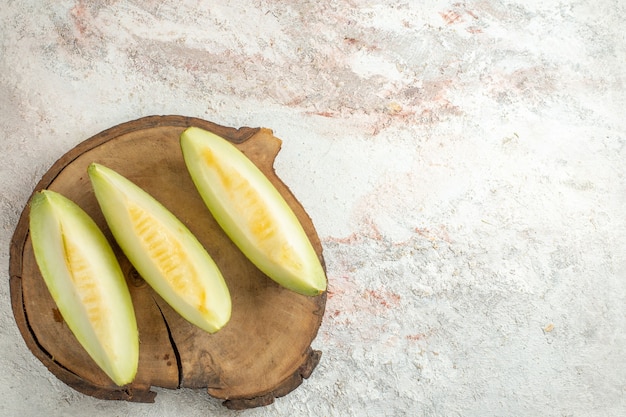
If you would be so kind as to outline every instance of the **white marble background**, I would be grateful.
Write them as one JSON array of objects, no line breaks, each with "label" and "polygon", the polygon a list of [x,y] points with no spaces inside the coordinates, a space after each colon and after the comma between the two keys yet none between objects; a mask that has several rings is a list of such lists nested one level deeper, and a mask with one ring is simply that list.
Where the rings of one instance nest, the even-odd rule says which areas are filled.
[{"label": "white marble background", "polygon": [[53,377],[28,350],[15,326],[10,305],[8,273],[0,286],[0,415],[7,416],[618,416],[626,415],[626,116],[626,3],[620,0],[523,1],[375,0],[299,1],[253,0],[213,1],[9,0],[0,5],[0,214],[0,269],[8,271],[10,239],[33,186],[58,157],[86,138],[119,123],[154,114],[198,116],[227,126],[269,126],[284,143],[275,168],[311,215],[323,243],[330,284],[326,316],[313,347],[324,351],[321,364],[301,387],[268,407],[238,413],[227,410],[200,390],[158,391],[155,405],[99,401],[73,391]]}]

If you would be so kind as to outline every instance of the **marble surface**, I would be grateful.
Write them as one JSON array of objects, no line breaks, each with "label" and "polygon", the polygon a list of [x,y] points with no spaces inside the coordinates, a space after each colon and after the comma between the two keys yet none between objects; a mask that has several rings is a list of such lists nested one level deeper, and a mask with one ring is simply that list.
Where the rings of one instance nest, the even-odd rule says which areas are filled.
[{"label": "marble surface", "polygon": [[8,272],[0,288],[0,415],[5,416],[502,416],[620,416],[626,414],[626,177],[625,3],[619,0],[521,1],[394,1],[354,0],[285,2],[269,0],[197,1],[7,1],[0,9],[0,147],[4,163],[0,167],[0,267],[8,271],[10,239],[32,188],[55,160],[81,141],[113,125],[153,114],[177,114],[199,117],[229,126],[268,126],[285,142],[274,167],[309,213],[322,240],[330,284],[326,315],[313,347],[324,351],[320,365],[301,387],[268,407],[241,412],[228,411],[201,390],[157,390],[156,403],[148,405],[101,401],[79,394],[58,381],[29,351],[16,328],[10,305]]}]

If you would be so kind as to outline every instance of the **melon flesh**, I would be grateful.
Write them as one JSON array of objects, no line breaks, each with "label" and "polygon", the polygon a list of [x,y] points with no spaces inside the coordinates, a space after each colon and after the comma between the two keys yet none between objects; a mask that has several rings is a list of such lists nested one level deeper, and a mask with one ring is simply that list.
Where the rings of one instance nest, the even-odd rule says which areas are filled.
[{"label": "melon flesh", "polygon": [[133,381],[137,371],[139,346],[137,324],[128,287],[118,262],[107,240],[93,220],[76,204],[62,195],[51,190],[45,190],[35,194],[31,200],[29,221],[30,232],[35,258],[47,287],[67,325],[79,342],[98,366],[120,387]]},{"label": "melon flesh", "polygon": [[183,223],[159,202],[145,191],[115,171],[94,162],[88,169],[89,175],[96,197],[113,235],[127,257],[143,278],[170,306],[189,322],[210,333],[218,331],[229,321],[231,314],[231,299],[227,286],[219,269],[202,245]]},{"label": "melon flesh", "polygon": [[298,219],[282,196],[265,175],[238,149],[231,143],[215,134],[196,127],[190,127],[181,134],[180,142],[185,162],[192,179],[206,205],[220,226],[247,258],[269,277],[284,287],[304,295],[315,296],[326,290],[326,276],[318,256]]}]

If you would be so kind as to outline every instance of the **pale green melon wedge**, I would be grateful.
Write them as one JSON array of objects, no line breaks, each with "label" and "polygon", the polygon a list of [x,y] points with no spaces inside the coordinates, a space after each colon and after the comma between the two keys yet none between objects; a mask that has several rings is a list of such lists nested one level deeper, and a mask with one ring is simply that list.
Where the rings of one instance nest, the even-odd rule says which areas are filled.
[{"label": "pale green melon wedge", "polygon": [[137,372],[139,345],[137,324],[128,288],[117,260],[108,242],[94,221],[75,203],[56,192],[45,190],[35,194],[31,200],[30,217],[30,232],[35,258],[48,289],[66,323],[79,342],[95,362],[117,385],[122,386],[132,382]]},{"label": "pale green melon wedge", "polygon": [[113,235],[127,257],[147,283],[176,311],[189,322],[210,333],[218,331],[229,321],[231,314],[231,300],[227,286],[219,269],[202,245],[186,226],[158,201],[131,181],[109,168],[94,163],[89,166],[88,171],[96,197]]},{"label": "pale green melon wedge", "polygon": [[215,134],[196,127],[190,127],[183,132],[180,139],[184,159],[191,176],[206,205],[225,232],[249,260],[268,276],[279,284],[300,294],[313,296],[321,294],[326,288],[326,276],[318,257],[298,219],[279,192],[262,172],[240,151],[231,143]]}]

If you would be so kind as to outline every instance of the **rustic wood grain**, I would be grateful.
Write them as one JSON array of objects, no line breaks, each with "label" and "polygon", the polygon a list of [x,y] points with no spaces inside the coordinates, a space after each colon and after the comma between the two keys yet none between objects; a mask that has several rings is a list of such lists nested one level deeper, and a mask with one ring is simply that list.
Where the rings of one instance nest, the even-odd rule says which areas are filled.
[{"label": "rustic wood grain", "polygon": [[[156,394],[149,389],[153,386],[175,389],[180,387],[205,388],[211,396],[224,400],[225,407],[241,409],[265,405],[290,392],[309,376],[319,361],[320,352],[311,350],[310,345],[317,333],[324,313],[326,293],[316,297],[306,297],[281,288],[250,263],[221,230],[204,205],[187,172],[179,146],[179,135],[187,126],[197,126],[214,132],[233,142],[264,172],[285,198],[303,225],[323,264],[322,249],[311,220],[293,195],[275,174],[272,164],[282,144],[269,129],[259,128],[232,129],[199,119],[177,116],[150,116],[113,127],[81,143],[58,160],[43,177],[33,192],[47,188],[61,193],[74,201],[93,217],[112,244],[127,279],[137,317],[140,335],[140,360],[137,378],[128,386],[118,387],[96,366],[70,332],[48,292],[35,262],[28,232],[28,206],[24,208],[11,243],[10,283],[13,312],[18,326],[29,349],[58,378],[78,391],[102,399],[153,402]],[[145,283],[116,245],[97,204],[86,173],[87,165],[97,162],[115,169],[146,190],[175,214],[200,240],[219,266],[230,289],[233,305],[232,318],[224,328],[215,334],[208,334],[185,321]]]}]

